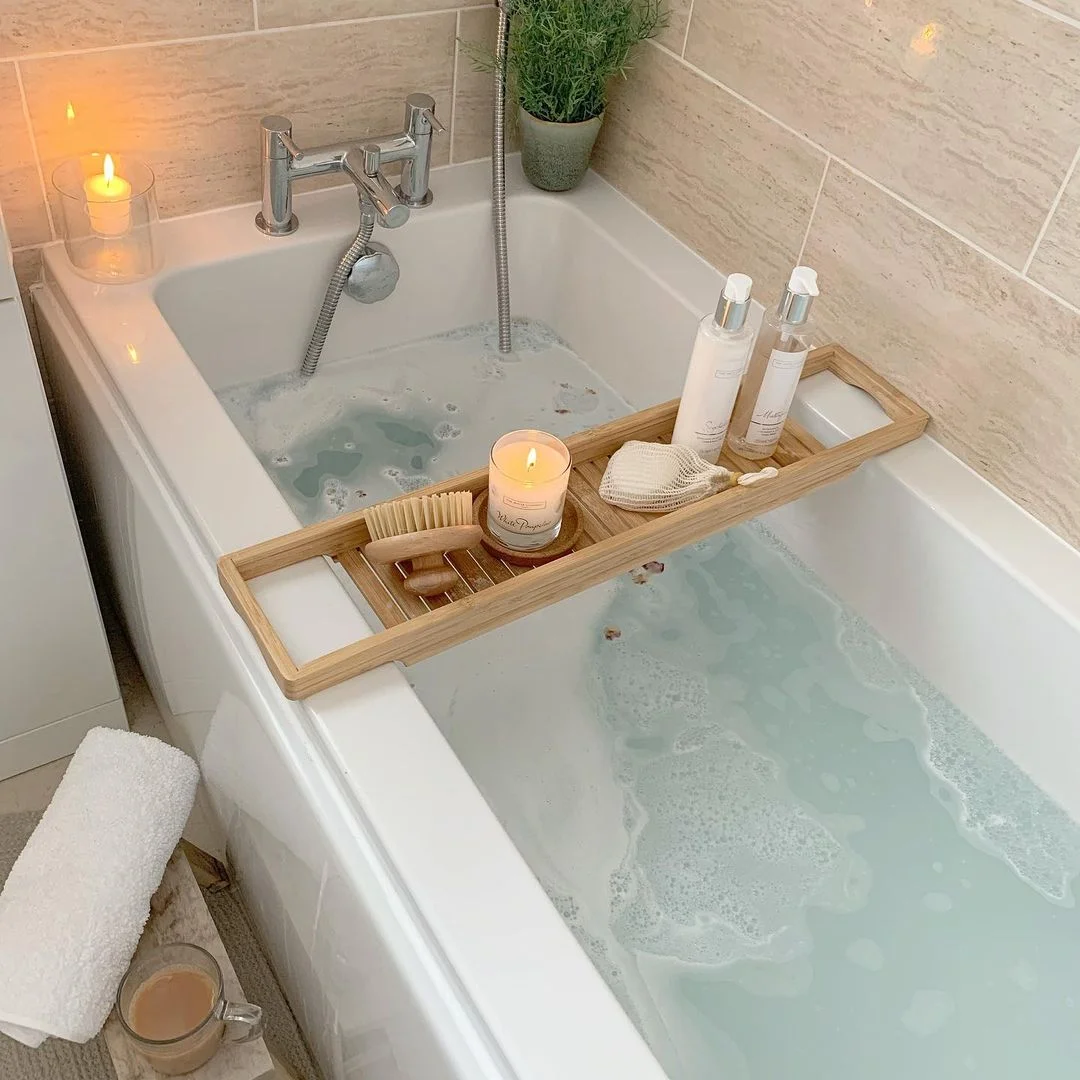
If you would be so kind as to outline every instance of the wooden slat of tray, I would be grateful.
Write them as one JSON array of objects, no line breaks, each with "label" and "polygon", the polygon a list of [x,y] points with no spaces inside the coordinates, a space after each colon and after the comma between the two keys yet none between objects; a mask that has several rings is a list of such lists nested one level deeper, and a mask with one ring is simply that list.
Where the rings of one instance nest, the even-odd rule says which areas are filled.
[{"label": "wooden slat of tray", "polygon": [[[398,567],[369,565],[361,551],[370,538],[360,510],[222,557],[219,564],[220,583],[252,631],[274,676],[288,697],[303,698],[389,661],[415,662],[565,598],[670,551],[768,511],[851,472],[865,460],[916,438],[929,420],[924,410],[838,345],[816,350],[807,361],[804,377],[828,370],[874,397],[889,418],[887,425],[829,449],[790,419],[772,459],[756,463],[725,452],[721,462],[736,471],[754,471],[770,463],[779,469],[777,478],[746,487],[734,487],[667,514],[635,513],[606,504],[596,493],[609,456],[627,440],[669,441],[679,402],[672,401],[585,431],[566,440],[574,462],[569,485],[582,510],[583,531],[572,552],[544,565],[531,568],[507,564],[480,547],[447,557],[460,578],[447,594],[425,601],[405,592]],[[336,558],[371,604],[387,629],[297,667],[247,585],[248,580],[320,555]],[[486,468],[424,488],[423,495],[465,489],[477,494],[487,488]]]}]

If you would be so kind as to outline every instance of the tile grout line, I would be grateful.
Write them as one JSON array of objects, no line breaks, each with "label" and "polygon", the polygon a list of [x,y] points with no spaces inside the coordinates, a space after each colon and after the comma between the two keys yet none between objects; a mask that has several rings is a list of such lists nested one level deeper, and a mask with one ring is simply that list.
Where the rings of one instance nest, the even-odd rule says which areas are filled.
[{"label": "tile grout line", "polygon": [[458,71],[460,55],[461,21],[461,14],[460,10],[456,13],[454,47],[454,57],[452,77],[449,149],[449,162],[453,165],[456,132],[458,81]]},{"label": "tile grout line", "polygon": [[1038,0],[1016,0],[1022,5],[1028,7],[1053,20],[1061,22],[1075,29],[1080,29],[1080,20],[1046,5]]},{"label": "tile grout line", "polygon": [[685,67],[694,74],[709,83],[721,89],[737,100],[771,121],[801,141],[827,156],[831,153],[804,133],[799,131],[768,112],[750,99],[720,81],[656,40],[650,40],[648,44],[660,50]]},{"label": "tile grout line", "polygon": [[[199,44],[253,37],[262,37],[300,31],[305,31],[399,20],[412,20],[448,14],[456,14],[462,10],[471,10],[478,5],[466,5],[462,7],[450,6],[431,10],[317,22],[206,34],[175,38],[166,38],[62,50],[34,52],[19,56],[17,62],[48,60],[103,53],[130,51],[149,48]],[[16,62],[16,57],[0,57],[0,62]]]},{"label": "tile grout line", "polygon": [[1022,274],[1026,276],[1054,217],[1080,161],[1080,146],[1078,146],[1045,218],[1038,232],[1031,250],[1023,267]]},{"label": "tile grout line", "polygon": [[687,24],[680,53],[680,57],[684,59],[688,43],[694,7],[694,0],[690,0],[690,3],[687,15]]},{"label": "tile grout line", "polygon": [[50,234],[50,241],[57,239],[57,234],[49,199],[35,133],[32,122],[19,61],[12,61],[20,97],[23,115],[33,155]]},{"label": "tile grout line", "polygon": [[[795,129],[740,93],[679,56],[658,42],[649,42],[699,77],[720,89],[792,135],[808,146],[824,154],[856,176],[868,183],[908,209],[1018,279],[1034,284],[1021,269],[1003,260],[920,207],[907,198],[832,152],[805,134]],[[1044,288],[1043,291],[1057,299],[1071,310],[1080,312],[1074,305]]]},{"label": "tile grout line", "polygon": [[1072,302],[1059,295],[1037,281],[1023,275],[1022,280],[1038,291],[1059,304],[1075,315],[1080,316],[1080,307]]},{"label": "tile grout line", "polygon": [[833,158],[830,154],[826,159],[825,164],[812,207],[796,261],[796,265],[801,265],[819,204]]}]

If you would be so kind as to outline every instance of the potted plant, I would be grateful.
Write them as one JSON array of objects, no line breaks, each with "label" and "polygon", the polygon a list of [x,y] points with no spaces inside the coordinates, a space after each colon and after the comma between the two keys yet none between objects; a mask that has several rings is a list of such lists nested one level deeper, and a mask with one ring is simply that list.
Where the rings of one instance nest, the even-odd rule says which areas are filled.
[{"label": "potted plant", "polygon": [[[625,77],[630,53],[636,44],[655,35],[668,21],[662,0],[509,0],[510,32],[504,75],[518,103],[523,169],[530,182],[544,190],[561,191],[576,187],[587,170],[591,153],[603,120],[609,84],[616,75]],[[468,47],[477,63],[488,70],[495,70],[496,59],[489,49],[473,44]]]}]

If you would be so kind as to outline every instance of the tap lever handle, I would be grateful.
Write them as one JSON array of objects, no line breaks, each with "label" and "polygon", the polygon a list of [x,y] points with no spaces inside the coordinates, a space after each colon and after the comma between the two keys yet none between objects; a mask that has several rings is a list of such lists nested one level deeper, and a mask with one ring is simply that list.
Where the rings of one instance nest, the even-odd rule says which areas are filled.
[{"label": "tap lever handle", "polygon": [[294,161],[298,161],[304,157],[304,152],[293,140],[290,133],[278,133],[278,137],[290,156]]},{"label": "tap lever handle", "polygon": [[409,208],[401,202],[390,183],[374,162],[376,168],[374,173],[369,173],[368,168],[372,163],[367,152],[369,148],[365,146],[363,164],[359,170],[351,159],[351,152],[346,153],[341,164],[342,169],[355,183],[362,197],[368,199],[378,212],[380,222],[384,227],[395,228],[405,223],[409,216]]},{"label": "tap lever handle", "polygon": [[446,129],[444,125],[438,120],[433,109],[424,109],[423,112],[426,116],[434,132],[440,134],[445,133]]},{"label": "tap lever handle", "polygon": [[405,119],[404,126],[407,133],[413,136],[429,134],[433,131],[441,133],[446,129],[435,116],[435,100],[429,94],[415,93],[407,96],[405,104]]}]

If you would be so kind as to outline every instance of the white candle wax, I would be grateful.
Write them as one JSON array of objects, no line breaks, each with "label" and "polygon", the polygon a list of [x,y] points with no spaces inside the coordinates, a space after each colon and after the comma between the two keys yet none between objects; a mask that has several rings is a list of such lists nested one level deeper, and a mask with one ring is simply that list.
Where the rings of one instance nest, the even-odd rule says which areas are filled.
[{"label": "white candle wax", "polygon": [[570,472],[570,455],[565,445],[553,436],[536,430],[520,430],[505,435],[496,442],[491,452],[488,495],[488,525],[495,536],[509,547],[519,550],[535,550],[546,546],[558,536]]},{"label": "white candle wax", "polygon": [[129,230],[130,222],[131,183],[116,174],[111,155],[105,154],[103,173],[88,177],[84,183],[84,190],[91,227],[99,235],[105,237],[121,236]]}]

